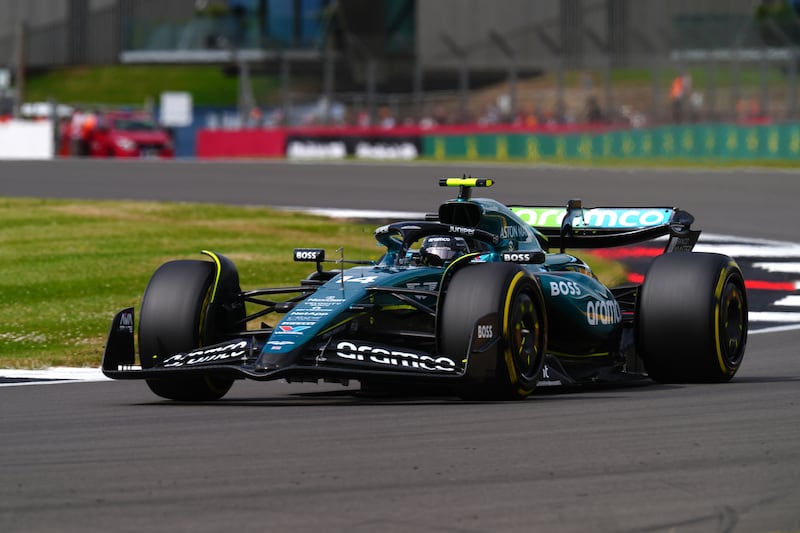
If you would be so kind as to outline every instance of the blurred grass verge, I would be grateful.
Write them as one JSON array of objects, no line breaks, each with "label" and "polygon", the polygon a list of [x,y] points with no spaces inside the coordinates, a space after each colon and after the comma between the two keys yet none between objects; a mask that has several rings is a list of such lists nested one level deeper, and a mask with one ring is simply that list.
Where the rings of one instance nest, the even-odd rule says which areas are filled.
[{"label": "blurred grass verge", "polygon": [[238,265],[243,289],[273,285],[295,285],[313,269],[313,265],[292,262],[292,249],[297,246],[336,248],[344,247],[349,257],[376,258],[381,254],[372,236],[372,227],[296,213],[281,212],[263,208],[189,204],[49,200],[0,198],[0,247],[5,260],[0,289],[0,368],[37,368],[51,366],[99,366],[109,322],[116,311],[124,307],[138,305],[148,280],[158,266],[171,259],[190,258],[203,259],[200,250],[209,249],[229,256]]},{"label": "blurred grass verge", "polygon": [[[147,101],[157,103],[161,93],[165,91],[186,91],[192,93],[194,106],[236,106],[238,90],[238,79],[236,75],[228,75],[220,66],[194,66],[172,65],[163,66],[113,65],[114,66],[61,68],[30,75],[26,84],[26,100],[30,102],[46,101],[52,98],[60,103],[142,107]],[[275,78],[270,76],[252,76],[253,91],[262,96],[274,93],[277,84]]]},{"label": "blurred grass verge", "polygon": [[[168,260],[190,258],[203,259],[199,252],[207,248],[230,257],[238,266],[243,289],[277,286],[294,286],[311,272],[313,265],[292,262],[292,249],[299,246],[327,248],[329,252],[344,246],[348,258],[376,259],[383,253],[371,234],[375,226],[265,208],[173,203],[92,201],[0,198],[0,243],[5,273],[0,281],[0,368],[41,368],[53,366],[99,366],[108,329],[115,312],[129,305],[137,308],[149,278],[157,267]],[[587,257],[605,283],[624,282],[625,272],[621,265]]]}]

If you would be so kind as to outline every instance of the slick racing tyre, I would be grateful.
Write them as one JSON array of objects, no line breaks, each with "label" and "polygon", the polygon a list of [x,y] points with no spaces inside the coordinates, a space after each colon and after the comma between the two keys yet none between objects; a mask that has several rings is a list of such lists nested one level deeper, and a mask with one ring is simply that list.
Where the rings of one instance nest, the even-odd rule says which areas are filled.
[{"label": "slick racing tyre", "polygon": [[[458,391],[464,399],[512,400],[525,398],[534,390],[543,366],[546,345],[547,329],[543,295],[538,281],[517,264],[489,263],[465,267],[456,273],[449,284],[441,310],[439,328],[441,352],[451,357],[463,359],[468,356],[471,341],[477,338],[488,340],[486,351],[469,354],[468,367],[476,368],[485,366],[493,372],[488,379],[471,383]],[[495,358],[487,365],[479,359],[487,357]]]},{"label": "slick racing tyre", "polygon": [[[138,337],[141,367],[150,368],[169,355],[189,351],[208,343],[209,339],[216,340],[219,332],[204,331],[205,315],[210,300],[215,271],[212,263],[205,261],[182,260],[165,263],[158,268],[148,283],[141,306]],[[202,401],[217,400],[226,394],[232,385],[233,379],[206,376],[200,377],[158,379],[148,379],[147,384],[156,395],[169,399],[183,401]]]},{"label": "slick racing tyre", "polygon": [[746,292],[742,272],[733,259],[724,255],[705,253],[675,252],[657,257],[651,266],[639,291],[636,329],[638,350],[650,377],[661,383],[700,382],[727,382],[735,375],[743,359],[748,331],[748,312]]}]

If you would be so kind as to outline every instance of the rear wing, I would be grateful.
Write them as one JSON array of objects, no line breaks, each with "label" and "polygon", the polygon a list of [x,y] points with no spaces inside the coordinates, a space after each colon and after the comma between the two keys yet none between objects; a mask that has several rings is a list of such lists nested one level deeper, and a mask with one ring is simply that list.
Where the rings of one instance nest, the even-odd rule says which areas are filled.
[{"label": "rear wing", "polygon": [[618,246],[647,241],[664,236],[670,236],[664,252],[681,251],[691,251],[701,232],[690,228],[695,218],[687,212],[674,207],[599,207],[583,208],[580,200],[570,200],[566,207],[518,206],[507,206],[525,222],[545,236],[551,248],[600,248]]}]

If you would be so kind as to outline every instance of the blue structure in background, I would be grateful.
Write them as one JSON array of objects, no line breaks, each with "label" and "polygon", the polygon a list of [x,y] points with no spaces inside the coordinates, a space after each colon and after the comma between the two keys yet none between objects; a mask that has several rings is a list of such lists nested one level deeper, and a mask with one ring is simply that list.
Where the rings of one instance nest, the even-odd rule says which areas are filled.
[{"label": "blue structure in background", "polygon": [[[225,126],[224,121],[229,121],[234,117],[238,117],[238,112],[236,108],[231,106],[195,106],[193,110],[193,117],[191,126],[171,128],[175,151],[175,158],[192,158],[196,157],[196,142],[198,131],[215,125],[220,128]],[[156,116],[159,116],[159,109],[157,106],[154,111]]]}]

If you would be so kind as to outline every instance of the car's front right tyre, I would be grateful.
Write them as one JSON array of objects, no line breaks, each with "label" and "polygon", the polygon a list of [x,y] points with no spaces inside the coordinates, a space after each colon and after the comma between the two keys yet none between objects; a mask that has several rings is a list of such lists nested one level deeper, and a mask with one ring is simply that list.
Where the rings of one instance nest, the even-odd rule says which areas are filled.
[{"label": "car's front right tyre", "polygon": [[[188,352],[205,344],[207,340],[215,337],[219,333],[206,331],[205,314],[208,308],[215,271],[213,263],[197,260],[179,260],[166,263],[157,269],[148,283],[141,305],[138,336],[141,367],[151,368],[170,355]],[[183,378],[148,379],[147,383],[152,392],[163,398],[182,401],[204,401],[217,400],[226,394],[233,384],[233,379],[208,376]]]}]

